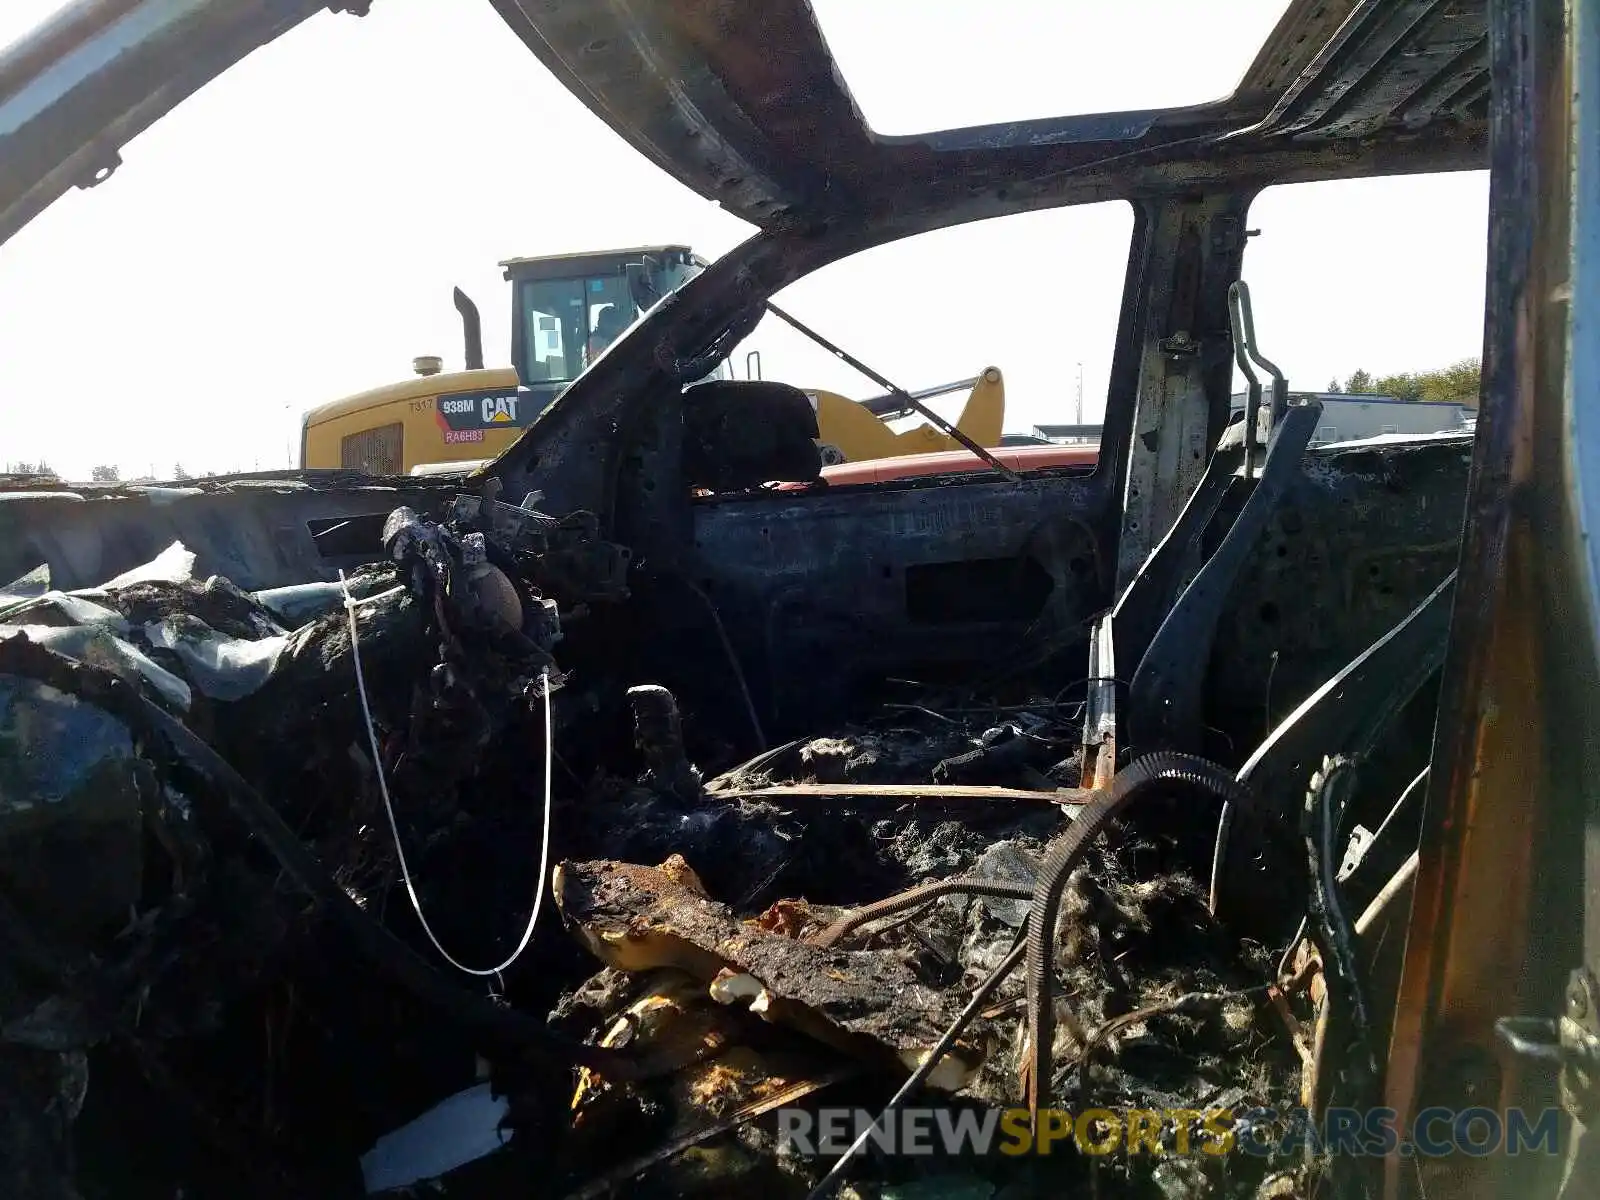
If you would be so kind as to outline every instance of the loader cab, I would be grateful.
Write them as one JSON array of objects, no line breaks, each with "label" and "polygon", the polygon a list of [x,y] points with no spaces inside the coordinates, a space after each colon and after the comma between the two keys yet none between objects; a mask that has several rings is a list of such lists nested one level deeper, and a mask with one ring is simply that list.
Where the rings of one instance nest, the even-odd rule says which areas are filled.
[{"label": "loader cab", "polygon": [[[511,259],[501,264],[513,288],[512,357],[521,385],[541,394],[541,408],[578,376],[650,306],[703,271],[707,264],[686,246],[655,246],[583,254]],[[728,378],[728,367],[720,363],[712,378]]]}]

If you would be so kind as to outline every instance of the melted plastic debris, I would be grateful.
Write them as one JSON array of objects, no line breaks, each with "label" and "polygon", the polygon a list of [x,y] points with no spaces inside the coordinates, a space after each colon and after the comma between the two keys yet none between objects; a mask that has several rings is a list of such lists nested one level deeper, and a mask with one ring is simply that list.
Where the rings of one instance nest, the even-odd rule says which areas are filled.
[{"label": "melted plastic debris", "polygon": [[157,664],[133,645],[98,626],[77,626],[57,627],[34,625],[0,626],[0,638],[22,636],[63,656],[111,671],[129,682],[146,681],[167,701],[181,710],[187,710],[192,702],[192,693],[188,684],[176,675]]},{"label": "melted plastic debris", "polygon": [[50,590],[51,584],[51,574],[48,564],[42,564],[0,589],[0,613],[17,604],[37,598]]},{"label": "melted plastic debris", "polygon": [[155,485],[132,485],[128,489],[131,493],[145,496],[154,507],[163,507],[185,498],[205,494],[203,489],[195,487],[182,487]]},{"label": "melted plastic debris", "polygon": [[121,574],[101,586],[105,589],[125,587],[138,583],[157,582],[177,583],[191,581],[194,577],[196,555],[185,547],[181,541],[175,541],[152,560]]},{"label": "melted plastic debris", "polygon": [[146,625],[144,631],[153,646],[172,651],[181,659],[189,677],[202,693],[214,700],[236,701],[254,693],[270,679],[291,640],[287,634],[251,640],[227,637],[195,618],[180,615]]},{"label": "melted plastic debris", "polygon": [[118,613],[88,597],[93,595],[103,598],[103,592],[84,592],[66,593],[48,591],[38,596],[22,602],[0,613],[0,621],[17,624],[21,623],[91,625],[104,627],[118,634],[127,633],[127,621]]}]

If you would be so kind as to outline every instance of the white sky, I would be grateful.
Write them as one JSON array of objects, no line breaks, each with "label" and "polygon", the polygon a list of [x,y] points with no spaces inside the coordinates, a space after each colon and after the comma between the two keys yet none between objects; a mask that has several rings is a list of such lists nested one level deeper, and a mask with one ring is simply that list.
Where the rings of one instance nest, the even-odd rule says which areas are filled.
[{"label": "white sky", "polygon": [[[0,463],[43,458],[68,478],[112,462],[127,475],[281,467],[297,452],[299,413],[326,400],[405,376],[414,355],[432,353],[459,367],[462,341],[449,290],[461,284],[483,309],[488,362],[508,361],[509,291],[496,264],[501,258],[658,242],[686,242],[711,259],[743,240],[750,228],[648,165],[544,71],[486,4],[470,0],[378,0],[365,20],[324,12],[239,64],[123,149],[124,166],[99,189],[70,193],[0,249]],[[1125,205],[1102,205],[991,221],[872,250],[796,283],[779,301],[903,386],[914,388],[972,375],[993,362],[1006,372],[1009,430],[1072,418],[1077,363],[1083,363],[1088,420],[1103,408],[1132,216]],[[1199,102],[1228,92],[1276,15],[1277,0],[1220,0],[1197,22],[1189,0],[815,0],[823,24],[868,120],[887,134],[1065,112]],[[1299,388],[1322,388],[1333,375],[1433,368],[1480,351],[1487,179],[1476,174],[1281,188],[1258,199],[1249,224],[1262,230],[1245,259],[1263,348]],[[747,345],[763,350],[764,376],[863,396],[878,390],[769,319]],[[62,0],[3,0],[0,44],[22,34]]]}]

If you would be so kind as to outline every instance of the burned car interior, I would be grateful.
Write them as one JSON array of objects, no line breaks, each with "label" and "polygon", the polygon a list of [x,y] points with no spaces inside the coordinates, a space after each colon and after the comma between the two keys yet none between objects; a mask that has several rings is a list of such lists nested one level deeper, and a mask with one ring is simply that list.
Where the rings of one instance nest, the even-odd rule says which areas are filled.
[{"label": "burned car interior", "polygon": [[[1567,326],[1584,293],[1582,124],[1565,88],[1600,77],[1594,30],[1552,0],[1294,0],[1232,95],[1211,104],[883,138],[863,123],[807,2],[491,3],[536,58],[656,165],[756,226],[749,240],[650,309],[492,464],[453,478],[294,471],[162,486],[5,484],[0,496],[0,835],[0,1191],[20,1198],[450,1196],[1202,1197],[1587,1195],[1595,1177],[1595,959],[1592,647],[1572,392],[1588,378]],[[1106,199],[1129,203],[1135,220],[1097,466],[820,486],[814,414],[787,383],[705,380],[789,283],[865,248],[975,220]],[[1312,447],[1320,409],[1256,335],[1247,250],[1251,200],[1276,183],[1487,169],[1491,172],[1482,416],[1476,433]],[[61,97],[56,123],[0,124],[0,156],[29,168],[0,189],[0,234],[82,179],[81,168],[204,80],[160,90],[149,75],[180,44],[219,69],[318,8],[208,4],[109,62],[97,91]],[[1429,1108],[1559,1109],[1560,1155],[1337,1153],[1293,1116]],[[1038,1154],[892,1154],[863,1135],[810,1154],[783,1140],[790,1114],[900,1108],[1012,1113]],[[0,62],[0,114],[29,59],[121,29],[93,4]],[[1253,1153],[1189,1153],[1211,1112]],[[1235,370],[1249,392],[1245,420],[1228,421]]]}]

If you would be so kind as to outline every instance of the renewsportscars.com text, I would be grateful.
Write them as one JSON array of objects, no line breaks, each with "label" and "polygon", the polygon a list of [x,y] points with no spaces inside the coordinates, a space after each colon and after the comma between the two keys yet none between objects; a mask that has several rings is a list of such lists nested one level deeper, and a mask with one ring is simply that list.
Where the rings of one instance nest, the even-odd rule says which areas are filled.
[{"label": "renewsportscars.com text", "polygon": [[778,1141],[792,1152],[807,1156],[838,1156],[864,1135],[870,1148],[887,1155],[1045,1155],[1056,1153],[1219,1156],[1239,1153],[1263,1156],[1304,1151],[1349,1156],[1422,1156],[1560,1153],[1561,1110],[1500,1111],[1482,1107],[1457,1110],[1438,1108],[1423,1109],[1406,1127],[1393,1109],[1330,1109],[1318,1120],[1302,1109],[1131,1109],[1041,1110],[1035,1128],[1026,1109],[906,1108],[884,1118],[865,1109],[777,1110]]}]

